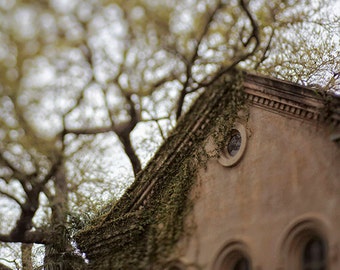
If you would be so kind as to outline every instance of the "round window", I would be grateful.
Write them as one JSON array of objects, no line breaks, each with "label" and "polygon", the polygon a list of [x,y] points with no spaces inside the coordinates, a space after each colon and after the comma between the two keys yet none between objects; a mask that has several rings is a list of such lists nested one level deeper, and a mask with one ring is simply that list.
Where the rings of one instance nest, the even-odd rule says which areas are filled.
[{"label": "round window", "polygon": [[234,129],[232,130],[232,134],[227,145],[227,151],[230,156],[234,157],[239,151],[241,147],[242,142],[242,138],[240,133],[238,130]]},{"label": "round window", "polygon": [[232,166],[236,164],[241,158],[242,157],[245,150],[246,146],[247,139],[246,130],[244,126],[238,123],[236,123],[234,128],[231,132],[231,134],[224,148],[223,150],[222,148],[221,154],[218,160],[221,165],[226,166]]}]

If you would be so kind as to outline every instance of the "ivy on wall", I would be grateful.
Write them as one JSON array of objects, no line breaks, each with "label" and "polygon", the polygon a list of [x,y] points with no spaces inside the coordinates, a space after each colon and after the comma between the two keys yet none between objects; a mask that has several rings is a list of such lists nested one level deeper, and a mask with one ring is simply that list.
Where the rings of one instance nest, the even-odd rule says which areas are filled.
[{"label": "ivy on wall", "polygon": [[196,101],[186,115],[181,118],[176,127],[144,170],[137,176],[136,180],[119,201],[112,208],[107,214],[98,217],[78,233],[75,238],[81,250],[86,253],[90,261],[89,269],[163,269],[174,250],[178,241],[185,233],[189,233],[185,227],[185,219],[191,209],[192,203],[189,195],[197,177],[198,170],[205,167],[207,162],[210,158],[218,156],[219,152],[207,153],[205,146],[208,138],[213,138],[217,149],[222,149],[229,135],[238,116],[238,112],[246,108],[244,95],[242,90],[243,86],[242,73],[234,71],[221,78],[215,84],[208,87]]}]

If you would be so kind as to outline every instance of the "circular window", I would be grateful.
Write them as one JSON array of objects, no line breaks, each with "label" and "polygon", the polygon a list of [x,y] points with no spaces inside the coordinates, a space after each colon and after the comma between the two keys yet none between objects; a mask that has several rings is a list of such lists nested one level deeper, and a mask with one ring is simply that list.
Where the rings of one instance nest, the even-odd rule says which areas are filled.
[{"label": "circular window", "polygon": [[238,130],[234,129],[232,130],[232,134],[228,142],[227,147],[227,151],[230,156],[233,157],[238,153],[241,147],[242,142],[242,138],[240,133]]},{"label": "circular window", "polygon": [[236,123],[234,129],[232,129],[231,134],[228,140],[224,149],[222,149],[220,157],[218,160],[221,165],[226,166],[232,166],[236,164],[241,158],[242,157],[246,147],[247,138],[246,134],[246,130],[244,126],[238,123]]}]

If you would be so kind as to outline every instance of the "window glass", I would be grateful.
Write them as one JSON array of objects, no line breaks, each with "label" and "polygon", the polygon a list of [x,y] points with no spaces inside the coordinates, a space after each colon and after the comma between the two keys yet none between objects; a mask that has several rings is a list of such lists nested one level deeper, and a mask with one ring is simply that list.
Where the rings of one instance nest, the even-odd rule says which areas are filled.
[{"label": "window glass", "polygon": [[325,246],[323,242],[320,238],[315,237],[315,238],[309,240],[306,244],[303,251],[303,270],[326,270],[326,257]]},{"label": "window glass", "polygon": [[239,131],[237,130],[233,130],[233,132],[227,146],[227,150],[230,155],[230,156],[234,157],[238,152],[240,149],[242,141],[241,135]]},{"label": "window glass", "polygon": [[246,258],[242,258],[240,259],[236,262],[234,268],[233,266],[233,270],[250,270],[249,263],[249,262]]},{"label": "window glass", "polygon": [[176,266],[172,266],[167,270],[180,270],[182,269]]}]

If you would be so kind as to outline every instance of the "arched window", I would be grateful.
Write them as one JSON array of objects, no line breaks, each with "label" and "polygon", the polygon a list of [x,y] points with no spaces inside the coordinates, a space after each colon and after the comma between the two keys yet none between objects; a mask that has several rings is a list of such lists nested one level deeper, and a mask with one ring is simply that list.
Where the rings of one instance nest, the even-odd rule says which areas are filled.
[{"label": "arched window", "polygon": [[325,245],[321,238],[317,237],[313,237],[306,243],[303,252],[303,270],[326,270],[326,254]]},{"label": "arched window", "polygon": [[171,266],[166,270],[183,270],[177,266]]},{"label": "arched window", "polygon": [[245,257],[241,257],[243,258],[238,259],[233,268],[233,270],[250,270],[249,261]]},{"label": "arched window", "polygon": [[186,269],[185,265],[180,261],[178,260],[174,260],[169,262],[164,266],[164,269],[169,270],[182,270]]},{"label": "arched window", "polygon": [[243,243],[241,242],[231,242],[222,249],[217,257],[212,270],[252,270],[248,247]]},{"label": "arched window", "polygon": [[289,228],[288,233],[284,239],[281,252],[282,258],[283,269],[288,270],[294,269],[303,270],[328,270],[328,254],[327,229],[320,220],[313,218],[305,219],[298,222]]}]

